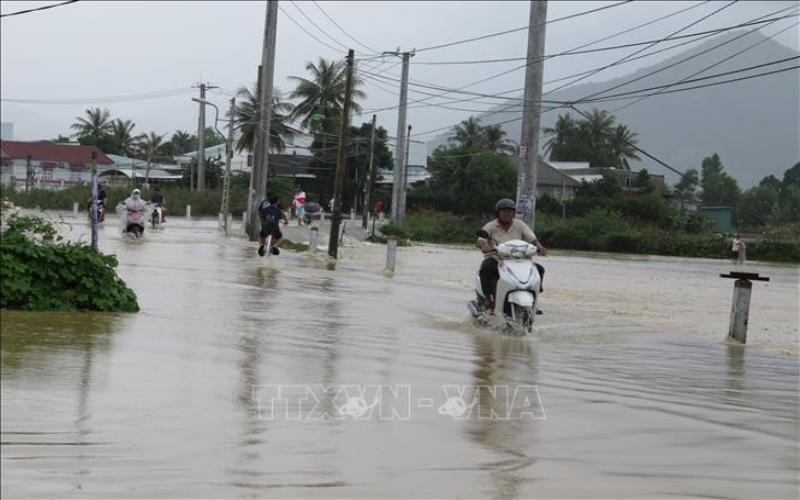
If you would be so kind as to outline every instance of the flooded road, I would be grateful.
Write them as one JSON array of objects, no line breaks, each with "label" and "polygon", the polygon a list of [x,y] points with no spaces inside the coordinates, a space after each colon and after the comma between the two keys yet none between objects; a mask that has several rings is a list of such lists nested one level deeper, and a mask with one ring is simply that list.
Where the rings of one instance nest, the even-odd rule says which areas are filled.
[{"label": "flooded road", "polygon": [[[698,259],[574,255],[556,252],[541,261],[547,269],[542,309],[530,337],[509,337],[473,326],[467,312],[476,257],[475,250],[422,246],[399,249],[396,276],[384,277],[385,246],[363,244],[342,247],[336,271],[326,269],[325,258],[285,251],[277,258],[259,259],[251,242],[218,234],[215,221],[172,218],[162,230],[149,231],[141,242],[123,241],[112,221],[100,230],[100,248],[118,254],[120,276],[136,291],[142,311],[136,314],[1,313],[2,498],[227,498],[278,497],[663,498],[668,497],[797,498],[800,469],[800,363],[798,359],[798,267],[755,264],[743,268],[772,278],[753,287],[748,347],[724,345],[734,283],[718,276],[733,269],[729,263]],[[85,223],[76,222],[69,233],[74,239],[89,233]],[[289,228],[286,237],[296,240],[306,232]]]}]

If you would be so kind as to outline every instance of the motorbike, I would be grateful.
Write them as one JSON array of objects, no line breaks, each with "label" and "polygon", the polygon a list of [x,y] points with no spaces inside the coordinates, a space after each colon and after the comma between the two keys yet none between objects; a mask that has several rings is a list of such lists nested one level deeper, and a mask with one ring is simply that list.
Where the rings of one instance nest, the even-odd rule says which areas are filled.
[{"label": "motorbike", "polygon": [[97,222],[104,222],[105,214],[105,204],[103,200],[97,199],[93,208],[92,204],[91,197],[88,202],[88,217],[90,222],[92,221],[93,213],[96,209],[97,213]]},{"label": "motorbike", "polygon": [[151,207],[149,203],[138,205],[140,206],[127,206],[124,201],[118,205],[117,210],[121,220],[122,233],[133,237],[137,239],[143,235],[148,221],[148,215],[152,213]]},{"label": "motorbike", "polygon": [[492,316],[503,319],[505,330],[513,333],[526,334],[532,332],[541,281],[538,270],[533,261],[533,257],[538,253],[538,247],[521,240],[513,240],[500,244],[493,240],[486,231],[480,230],[477,235],[493,242],[496,251],[485,258],[497,258],[499,278],[496,285],[494,309],[488,310],[484,307],[485,301],[479,274],[480,266],[476,269],[474,280],[476,299],[468,302],[468,308],[473,317],[480,323],[489,324]]},{"label": "motorbike", "polygon": [[151,214],[151,223],[153,228],[159,225],[163,222],[163,215],[161,205],[157,203],[153,203],[153,210]]}]

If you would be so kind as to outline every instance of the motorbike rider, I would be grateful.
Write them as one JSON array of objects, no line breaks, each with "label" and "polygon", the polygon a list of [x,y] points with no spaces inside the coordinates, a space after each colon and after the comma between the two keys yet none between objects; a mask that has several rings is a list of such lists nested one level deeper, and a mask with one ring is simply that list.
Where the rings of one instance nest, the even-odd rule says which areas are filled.
[{"label": "motorbike rider", "polygon": [[[98,208],[102,208],[99,214],[98,222],[103,222],[105,217],[105,211],[107,207],[107,194],[104,189],[102,185],[98,185],[98,190],[97,198],[98,204]],[[92,200],[90,195],[87,205],[87,210],[91,215],[92,205]]]},{"label": "motorbike rider", "polygon": [[166,222],[167,208],[165,204],[165,199],[163,194],[158,186],[155,186],[150,198],[151,203],[159,205],[161,208],[161,223]]},{"label": "motorbike rider", "polygon": [[[498,201],[495,206],[496,219],[485,224],[483,228],[498,244],[513,240],[522,240],[534,245],[538,248],[538,253],[543,256],[547,256],[547,248],[540,243],[534,233],[527,224],[515,218],[516,205],[513,200],[505,198]],[[494,309],[494,295],[496,284],[499,279],[498,262],[492,255],[495,251],[492,241],[479,237],[475,245],[485,254],[479,272],[482,290],[485,300],[484,306],[488,310]],[[542,284],[544,275],[544,267],[535,262]],[[542,312],[537,309],[537,315]],[[544,290],[540,287],[540,292]]]},{"label": "motorbike rider", "polygon": [[273,193],[268,193],[267,200],[263,201],[259,207],[259,211],[261,222],[261,228],[259,234],[259,243],[258,254],[263,257],[266,253],[265,242],[268,235],[272,234],[273,238],[271,251],[273,255],[279,255],[280,251],[278,248],[283,239],[283,235],[280,229],[279,222],[281,219],[286,226],[288,223],[288,219],[278,203],[279,197]]}]

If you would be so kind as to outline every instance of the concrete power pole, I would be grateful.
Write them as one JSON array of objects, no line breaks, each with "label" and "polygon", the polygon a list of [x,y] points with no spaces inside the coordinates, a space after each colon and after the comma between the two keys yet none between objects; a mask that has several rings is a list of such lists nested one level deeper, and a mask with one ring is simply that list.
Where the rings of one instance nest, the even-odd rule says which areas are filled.
[{"label": "concrete power pole", "polygon": [[[199,111],[198,134],[198,148],[197,157],[198,161],[197,182],[196,186],[197,191],[203,191],[205,187],[205,140],[204,136],[205,126],[205,104],[201,102]],[[206,84],[200,83],[200,100],[205,101]]]},{"label": "concrete power pole", "polygon": [[403,178],[400,203],[399,207],[400,213],[400,221],[404,220],[406,205],[406,199],[408,188],[408,171],[410,151],[410,138],[412,126],[408,124],[405,145],[405,150],[403,156]]},{"label": "concrete power pole", "polygon": [[368,226],[369,204],[371,189],[374,154],[374,146],[376,131],[376,115],[373,114],[372,121],[371,139],[370,146],[370,157],[368,169],[366,175],[364,190],[364,196],[362,212],[362,227],[366,230]]},{"label": "concrete power pole", "polygon": [[230,103],[230,118],[228,124],[228,136],[226,144],[226,153],[225,172],[223,182],[223,187],[221,209],[226,234],[230,234],[229,212],[230,190],[231,167],[233,152],[234,120],[235,112],[235,98],[231,98]]},{"label": "concrete power pole", "polygon": [[332,215],[329,242],[329,256],[336,260],[338,254],[339,229],[341,217],[341,201],[346,168],[345,159],[346,140],[348,125],[349,113],[351,105],[352,91],[352,80],[354,60],[354,49],[349,49],[347,59],[347,65],[345,85],[345,93],[341,119],[341,127],[339,137],[339,141],[337,159],[337,165],[334,189],[334,203]]},{"label": "concrete power pole", "polygon": [[523,110],[522,134],[520,144],[520,173],[518,182],[517,205],[517,215],[533,229],[535,222],[536,192],[537,185],[540,125],[541,112],[540,107],[542,95],[547,0],[531,0],[527,61]]},{"label": "concrete power pole", "polygon": [[[260,146],[262,133],[260,117],[260,110],[256,108],[255,113],[256,124],[255,129],[254,140],[250,156],[250,168],[251,170],[248,191],[248,198],[246,208],[246,232],[251,241],[255,241],[256,237],[257,229],[253,224],[251,217],[257,208],[257,202],[255,197],[256,189],[259,180],[260,150]],[[255,102],[260,104],[260,98],[262,83],[262,66],[259,64],[258,69]]]},{"label": "concrete power pole", "polygon": [[405,144],[408,80],[409,72],[409,64],[410,58],[415,53],[403,52],[405,53],[393,52],[383,52],[383,54],[396,55],[402,55],[403,59],[402,73],[398,119],[397,138],[395,152],[395,166],[393,174],[393,194],[391,215],[394,222],[402,224],[404,215],[404,206],[401,210],[401,203],[404,202],[404,191],[403,180],[405,177],[405,162],[403,161],[405,148]]},{"label": "concrete power pole", "polygon": [[271,117],[272,113],[273,86],[278,8],[278,0],[268,0],[267,5],[262,60],[261,85],[259,99],[259,120],[258,127],[261,132],[260,140],[258,146],[260,155],[258,164],[253,167],[257,169],[257,177],[254,177],[254,199],[250,215],[251,241],[255,241],[257,237],[259,221],[257,206],[265,197],[267,189]]}]

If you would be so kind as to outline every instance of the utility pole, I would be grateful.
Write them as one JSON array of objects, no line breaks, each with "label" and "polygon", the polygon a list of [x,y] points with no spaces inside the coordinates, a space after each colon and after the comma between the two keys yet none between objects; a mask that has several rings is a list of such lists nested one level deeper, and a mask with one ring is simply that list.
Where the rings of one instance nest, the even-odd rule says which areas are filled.
[{"label": "utility pole", "polygon": [[258,173],[257,182],[253,185],[255,201],[250,217],[251,241],[255,241],[257,237],[257,232],[254,228],[259,224],[258,212],[255,208],[256,204],[261,202],[265,197],[267,188],[271,118],[272,112],[273,85],[278,11],[278,0],[268,0],[266,12],[264,43],[262,54],[261,90],[259,98],[259,127],[262,133],[258,147],[260,152],[260,161],[257,167]]},{"label": "utility pole", "polygon": [[226,166],[223,184],[221,211],[224,222],[226,235],[230,233],[229,220],[230,180],[231,174],[231,165],[233,153],[233,144],[235,104],[235,98],[231,98],[230,103],[230,116],[228,124],[228,136],[226,146]]},{"label": "utility pole", "polygon": [[329,256],[336,260],[338,254],[339,229],[341,217],[341,206],[342,190],[344,182],[345,170],[345,154],[346,140],[352,92],[352,79],[354,60],[354,49],[349,49],[347,59],[347,65],[345,85],[345,94],[341,118],[341,126],[339,138],[337,165],[334,189],[334,204],[332,213],[331,226],[329,240]]},{"label": "utility pole", "polygon": [[28,192],[33,182],[32,155],[28,154],[26,160],[26,169],[25,188],[25,192]]},{"label": "utility pole", "polygon": [[[255,109],[256,126],[253,146],[250,158],[250,166],[251,172],[248,192],[247,209],[247,224],[246,231],[251,241],[255,241],[258,230],[255,225],[258,221],[258,217],[252,217],[257,210],[256,190],[259,180],[261,151],[260,146],[263,134],[261,126],[260,109]],[[260,97],[262,90],[262,65],[258,65],[258,70],[255,102],[260,104]]]},{"label": "utility pole", "polygon": [[405,146],[405,150],[403,156],[403,180],[401,193],[400,210],[400,220],[404,220],[406,205],[406,199],[408,188],[408,171],[409,161],[410,141],[410,137],[412,126],[408,124]]},{"label": "utility pole", "polygon": [[[197,183],[196,187],[197,191],[203,191],[205,186],[205,140],[204,136],[205,126],[205,106],[201,101],[199,110],[198,133],[198,149],[197,156],[198,160]],[[200,82],[200,100],[205,101],[206,84]]]},{"label": "utility pole", "polygon": [[90,165],[91,169],[91,181],[92,185],[91,190],[91,247],[96,253],[98,245],[98,233],[97,229],[99,213],[97,207],[98,188],[97,181],[97,165],[96,161],[97,155],[95,151],[91,151],[91,161]]},{"label": "utility pole", "polygon": [[401,53],[399,52],[383,52],[383,54],[396,55],[402,55],[403,60],[398,120],[397,137],[395,153],[395,166],[393,174],[393,194],[391,216],[396,223],[402,224],[404,213],[404,206],[401,211],[401,204],[404,200],[404,190],[403,181],[405,174],[405,167],[403,159],[405,147],[405,136],[407,105],[407,95],[410,57],[414,55],[414,51]]},{"label": "utility pole", "polygon": [[374,144],[376,132],[376,115],[373,113],[372,122],[371,138],[370,147],[370,156],[368,169],[366,175],[364,190],[364,196],[362,212],[362,226],[365,231],[368,227],[369,201],[370,197],[374,155]]},{"label": "utility pole", "polygon": [[523,112],[522,134],[520,144],[520,166],[517,199],[517,214],[533,229],[535,222],[536,194],[537,185],[540,125],[541,112],[540,107],[542,95],[547,0],[531,0],[529,27],[527,60]]}]

